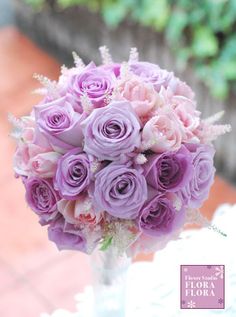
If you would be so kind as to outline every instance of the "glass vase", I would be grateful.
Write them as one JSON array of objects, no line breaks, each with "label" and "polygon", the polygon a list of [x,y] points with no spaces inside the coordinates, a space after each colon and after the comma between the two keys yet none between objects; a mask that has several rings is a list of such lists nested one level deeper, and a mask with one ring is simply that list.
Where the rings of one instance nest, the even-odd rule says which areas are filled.
[{"label": "glass vase", "polygon": [[125,317],[126,297],[126,288],[127,272],[132,260],[125,255],[119,256],[111,246],[108,250],[104,251],[96,250],[91,256],[91,264],[93,279],[93,290],[94,300],[93,317]]}]

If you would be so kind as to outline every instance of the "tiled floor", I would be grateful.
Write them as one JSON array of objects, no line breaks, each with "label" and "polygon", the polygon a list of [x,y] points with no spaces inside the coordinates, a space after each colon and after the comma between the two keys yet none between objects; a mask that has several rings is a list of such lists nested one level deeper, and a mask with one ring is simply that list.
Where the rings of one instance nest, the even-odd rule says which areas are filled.
[{"label": "tiled floor", "polygon": [[[0,29],[0,154],[0,164],[1,168],[0,177],[0,184],[1,188],[0,195],[0,317],[38,317],[42,311],[51,311],[57,307],[73,309],[73,295],[87,284],[90,278],[88,257],[84,255],[70,252],[64,252],[60,253],[56,250],[55,246],[48,242],[46,230],[38,225],[36,217],[27,207],[24,200],[24,191],[21,183],[14,178],[12,170],[11,159],[14,149],[14,142],[8,137],[9,127],[7,120],[7,113],[11,112],[15,115],[20,116],[29,112],[33,104],[39,100],[37,96],[29,93],[39,85],[31,78],[34,72],[43,74],[51,78],[57,78],[59,70],[59,66],[57,62],[39,49],[13,27]],[[225,202],[236,203],[236,191],[221,179],[217,178],[209,199],[203,207],[204,214],[211,218],[212,213],[219,204]]]}]

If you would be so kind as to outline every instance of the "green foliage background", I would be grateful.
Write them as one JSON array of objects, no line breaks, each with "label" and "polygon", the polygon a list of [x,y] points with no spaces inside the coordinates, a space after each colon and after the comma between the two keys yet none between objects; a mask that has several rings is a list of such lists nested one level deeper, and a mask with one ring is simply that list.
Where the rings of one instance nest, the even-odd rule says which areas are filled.
[{"label": "green foliage background", "polygon": [[144,26],[150,27],[157,32],[162,32],[169,46],[176,55],[177,63],[179,69],[184,69],[188,61],[191,61],[196,71],[197,76],[208,86],[213,96],[219,99],[225,99],[231,90],[236,92],[236,0],[24,0],[36,9],[41,9],[50,2],[56,3],[57,7],[63,9],[73,6],[81,5],[86,6],[93,11],[100,12],[105,22],[109,27],[114,28],[118,26],[123,20],[127,18],[139,23]]}]

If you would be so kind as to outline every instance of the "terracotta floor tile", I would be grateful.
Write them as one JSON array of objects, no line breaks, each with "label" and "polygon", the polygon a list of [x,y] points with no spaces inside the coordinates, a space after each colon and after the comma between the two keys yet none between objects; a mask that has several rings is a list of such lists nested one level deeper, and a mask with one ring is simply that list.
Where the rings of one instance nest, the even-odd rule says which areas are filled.
[{"label": "terracotta floor tile", "polygon": [[236,188],[231,185],[221,178],[217,176],[216,175],[215,181],[212,187],[210,192],[209,197],[203,205],[201,209],[202,213],[208,217],[211,220],[212,216],[219,205],[226,203],[232,204],[236,204]]},{"label": "terracotta floor tile", "polygon": [[29,40],[13,27],[8,27],[6,28],[0,29],[0,67],[1,71],[0,82],[0,102],[1,116],[6,115],[8,111],[12,111],[16,115],[22,115],[30,111],[32,105],[40,100],[40,96],[34,95],[31,92],[40,86],[38,82],[32,77],[34,73],[42,74],[52,79],[57,78],[60,69],[59,65],[55,60],[38,48]]}]

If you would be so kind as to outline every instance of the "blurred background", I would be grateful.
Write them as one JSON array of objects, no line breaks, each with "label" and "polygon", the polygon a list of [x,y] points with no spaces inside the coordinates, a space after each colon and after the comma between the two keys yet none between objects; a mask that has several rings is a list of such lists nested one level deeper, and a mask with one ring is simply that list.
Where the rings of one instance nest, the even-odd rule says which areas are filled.
[{"label": "blurred background", "polygon": [[[8,136],[10,129],[6,116],[10,112],[18,117],[28,113],[33,105],[39,101],[40,97],[31,93],[39,85],[32,77],[33,73],[39,73],[53,79],[57,79],[61,64],[72,65],[71,51],[76,51],[85,62],[92,60],[99,62],[98,46],[107,45],[115,60],[120,61],[128,58],[130,47],[137,47],[140,53],[140,59],[156,63],[169,70],[174,70],[180,78],[190,84],[195,92],[199,108],[205,117],[225,109],[224,122],[232,124],[232,132],[220,138],[216,144],[217,151],[216,162],[218,173],[209,198],[202,208],[202,212],[210,219],[217,207],[224,202],[236,203],[236,191],[234,187],[236,180],[236,107],[235,103],[236,91],[236,0],[89,0],[0,0],[0,160],[1,164],[0,185],[0,317],[37,317],[42,312],[51,312],[57,307],[74,310],[73,295],[84,288],[90,278],[88,256],[71,252],[59,252],[47,239],[47,230],[39,226],[36,217],[25,204],[23,185],[13,177],[12,158],[14,151],[14,142]],[[143,255],[138,259],[144,259]]]}]

